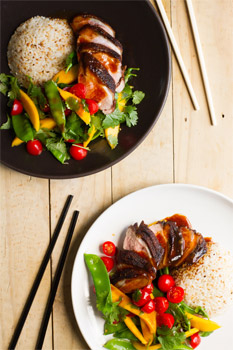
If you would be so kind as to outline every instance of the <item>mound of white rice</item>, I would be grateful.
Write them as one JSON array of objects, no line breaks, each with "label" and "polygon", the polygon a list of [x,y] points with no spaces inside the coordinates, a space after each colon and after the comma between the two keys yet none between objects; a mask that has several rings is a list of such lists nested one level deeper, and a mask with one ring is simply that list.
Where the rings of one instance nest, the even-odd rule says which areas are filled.
[{"label": "mound of white rice", "polygon": [[27,76],[31,77],[34,84],[41,85],[45,82],[53,78],[54,75],[64,68],[65,64],[65,60],[70,53],[74,50],[75,44],[74,36],[71,28],[65,19],[53,19],[40,16],[36,16],[31,18],[19,26],[14,33],[9,41],[7,54],[9,66],[12,74],[17,77],[20,83],[26,87],[28,86],[29,82]]},{"label": "mound of white rice", "polygon": [[198,306],[202,306],[207,312],[209,316],[220,314],[222,312],[233,303],[233,256],[231,256],[230,252],[216,243],[208,242],[207,246],[209,251],[200,259],[198,263],[188,266],[184,264],[180,268],[174,269],[171,273],[175,280],[177,285],[185,289],[185,297],[184,301],[189,305],[193,307]]}]

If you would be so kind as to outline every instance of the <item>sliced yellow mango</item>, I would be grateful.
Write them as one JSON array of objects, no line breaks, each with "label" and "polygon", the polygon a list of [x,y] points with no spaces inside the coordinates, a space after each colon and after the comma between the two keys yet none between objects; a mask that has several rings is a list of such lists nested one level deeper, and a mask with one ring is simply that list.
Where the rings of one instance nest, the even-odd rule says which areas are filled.
[{"label": "sliced yellow mango", "polygon": [[41,120],[40,121],[40,127],[42,128],[46,128],[50,130],[54,128],[56,125],[56,123],[54,119],[52,118],[46,118]]},{"label": "sliced yellow mango", "polygon": [[[136,350],[156,350],[161,348],[161,344],[158,344],[150,346],[145,346],[140,343],[133,341],[132,343]],[[186,338],[187,338],[196,333],[199,331],[197,328],[193,328],[188,331],[186,332],[185,333]]]},{"label": "sliced yellow mango", "polygon": [[88,145],[91,141],[96,131],[96,129],[94,125],[93,124],[92,129],[87,140],[83,142],[83,146],[85,147],[89,146]]},{"label": "sliced yellow mango", "polygon": [[145,321],[145,322],[150,330],[151,333],[155,333],[154,332],[156,328],[156,322],[153,313],[144,313],[131,302],[131,299],[117,288],[115,286],[111,285],[112,298],[113,302],[117,302],[120,301],[119,306],[125,309],[138,316]]},{"label": "sliced yellow mango", "polygon": [[148,345],[150,345],[152,342],[154,338],[154,334],[150,332],[150,330],[144,320],[140,319],[140,322],[143,336],[145,339]]},{"label": "sliced yellow mango", "polygon": [[58,83],[70,84],[77,80],[78,70],[78,64],[76,65],[74,65],[66,74],[65,70],[62,70],[55,75],[52,80]]},{"label": "sliced yellow mango", "polygon": [[79,102],[79,106],[77,110],[75,111],[78,116],[87,124],[90,124],[91,120],[91,117],[89,112],[85,111],[81,102],[81,99],[76,96],[73,94],[67,91],[63,90],[59,88],[58,89],[58,90],[61,96],[64,100],[66,100],[71,97],[75,99]]},{"label": "sliced yellow mango", "polygon": [[36,131],[38,131],[40,127],[40,123],[39,114],[36,106],[32,100],[24,91],[20,90],[20,101],[21,101],[24,108],[28,115],[33,126]]},{"label": "sliced yellow mango", "polygon": [[140,340],[142,344],[147,344],[147,342],[145,338],[144,338],[142,334],[139,330],[134,323],[131,318],[126,316],[124,320],[124,321],[126,325],[135,336]]},{"label": "sliced yellow mango", "polygon": [[118,104],[118,107],[120,111],[123,111],[127,101],[125,100],[127,99],[122,99],[122,93],[119,93],[118,96],[117,100]]},{"label": "sliced yellow mango", "polygon": [[111,139],[111,135],[112,136],[117,138],[120,130],[120,125],[115,126],[114,128],[110,127],[106,129],[105,130],[105,136],[109,145],[112,148],[110,149],[114,149],[116,146],[116,144],[113,144]]},{"label": "sliced yellow mango", "polygon": [[200,331],[209,332],[213,331],[221,327],[216,323],[216,322],[199,317],[195,315],[191,314],[187,312],[186,311],[186,315],[190,321],[191,325],[196,328],[200,330]]},{"label": "sliced yellow mango", "polygon": [[23,141],[17,137],[15,137],[14,140],[13,140],[11,145],[12,147],[17,146],[25,142]]}]

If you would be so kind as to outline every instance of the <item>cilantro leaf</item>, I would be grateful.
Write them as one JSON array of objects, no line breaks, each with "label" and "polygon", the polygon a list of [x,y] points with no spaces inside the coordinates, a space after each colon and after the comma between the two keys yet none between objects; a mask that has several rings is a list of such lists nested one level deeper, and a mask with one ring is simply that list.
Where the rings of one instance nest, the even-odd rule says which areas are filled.
[{"label": "cilantro leaf", "polygon": [[205,309],[200,306],[197,306],[194,310],[196,314],[198,314],[205,317],[209,319],[209,317]]},{"label": "cilantro leaf", "polygon": [[30,77],[30,84],[28,88],[27,93],[31,98],[35,98],[40,107],[41,108],[43,109],[47,103],[46,97],[45,96],[42,91],[41,87],[37,86],[32,83],[32,79]]},{"label": "cilantro leaf", "polygon": [[213,333],[213,331],[206,332],[202,331],[199,331],[199,335],[202,337],[206,337]]},{"label": "cilantro leaf", "polygon": [[65,69],[66,67],[65,73],[67,73],[72,67],[73,66],[76,64],[77,64],[77,56],[76,51],[74,51],[70,53],[66,59],[65,64]]},{"label": "cilantro leaf", "polygon": [[174,330],[169,335],[159,336],[158,339],[159,343],[162,345],[162,349],[165,350],[185,349],[192,349],[183,343],[184,342],[186,338],[185,333],[178,333],[178,332]]},{"label": "cilantro leaf", "polygon": [[18,99],[20,99],[20,90],[18,84],[17,78],[13,77],[10,77],[10,88],[7,95],[11,100]]},{"label": "cilantro leaf", "polygon": [[132,100],[134,104],[138,104],[142,101],[145,96],[145,93],[141,91],[136,90],[135,92],[134,90],[132,97],[133,97]]},{"label": "cilantro leaf", "polygon": [[113,113],[109,114],[108,113],[103,121],[102,125],[104,129],[111,127],[114,127],[125,121],[125,114],[122,112],[117,108],[116,108]]},{"label": "cilantro leaf", "polygon": [[124,88],[121,93],[122,95],[122,99],[127,99],[131,98],[131,97],[133,93],[133,91],[131,87],[126,83]]},{"label": "cilantro leaf", "polygon": [[104,121],[105,116],[102,112],[98,111],[97,113],[91,116],[91,124],[95,126],[96,132],[95,137],[94,135],[93,139],[99,136],[104,137],[104,129],[102,125],[103,119]]},{"label": "cilantro leaf", "polygon": [[78,143],[80,143],[86,140],[88,136],[85,134],[84,127],[84,122],[79,118],[75,112],[71,112],[73,113],[67,118],[66,125],[66,130],[63,134],[63,136],[66,140],[71,139],[76,139],[74,140]]},{"label": "cilantro leaf", "polygon": [[138,121],[138,117],[137,108],[135,106],[129,105],[130,106],[126,106],[124,111],[125,113],[126,121],[126,125],[129,127],[134,126],[136,125]]},{"label": "cilantro leaf", "polygon": [[6,130],[12,128],[12,122],[10,117],[9,116],[8,114],[7,116],[7,121],[1,125],[0,130]]},{"label": "cilantro leaf", "polygon": [[63,164],[66,160],[70,159],[70,157],[68,153],[66,145],[63,141],[58,139],[59,138],[48,138],[46,141],[46,147],[53,155],[53,156]]},{"label": "cilantro leaf", "polygon": [[9,78],[6,74],[2,73],[0,75],[0,92],[4,95],[6,96],[7,93],[9,88]]}]

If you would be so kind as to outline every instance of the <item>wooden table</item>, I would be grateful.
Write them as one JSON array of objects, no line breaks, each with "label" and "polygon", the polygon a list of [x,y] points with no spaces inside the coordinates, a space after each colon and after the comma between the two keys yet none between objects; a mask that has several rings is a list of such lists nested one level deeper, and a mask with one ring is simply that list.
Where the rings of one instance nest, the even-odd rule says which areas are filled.
[{"label": "wooden table", "polygon": [[[95,175],[71,180],[49,180],[30,177],[1,166],[1,245],[1,273],[0,310],[1,324],[0,349],[6,349],[48,243],[67,195],[72,193],[74,197],[71,209],[80,209],[80,217],[56,297],[43,349],[67,350],[88,348],[78,329],[72,310],[70,289],[72,265],[79,245],[87,230],[93,222],[107,207],[120,198],[131,192],[147,186],[165,183],[185,183],[205,186],[233,198],[233,120],[232,116],[233,76],[232,66],[233,58],[232,24],[233,8],[231,0],[193,0],[198,25],[209,77],[218,124],[216,127],[211,126],[203,85],[184,0],[165,0],[164,4],[189,74],[201,108],[199,112],[194,111],[175,58],[172,58],[172,80],[166,105],[159,120],[146,140],[127,158],[110,168]],[[33,349],[34,347],[44,308],[50,289],[51,279],[54,273],[67,229],[67,224],[59,239],[18,343],[18,349]],[[69,219],[73,210],[70,210]]]}]

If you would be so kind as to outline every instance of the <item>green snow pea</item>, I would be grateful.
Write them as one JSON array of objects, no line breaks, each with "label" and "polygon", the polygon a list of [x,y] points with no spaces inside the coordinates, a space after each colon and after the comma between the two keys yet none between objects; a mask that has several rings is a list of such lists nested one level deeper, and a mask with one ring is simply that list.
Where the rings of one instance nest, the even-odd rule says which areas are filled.
[{"label": "green snow pea", "polygon": [[106,267],[105,266],[103,262],[99,256],[92,254],[84,254],[84,258],[88,268],[92,276],[93,281],[94,283],[96,294],[96,304],[98,309],[104,313],[106,312],[104,312],[106,305],[107,305],[112,303],[112,299],[110,282]]},{"label": "green snow pea", "polygon": [[56,83],[53,81],[47,81],[44,86],[46,95],[47,96],[51,112],[52,115],[57,124],[62,132],[66,131],[65,130],[66,119],[65,117],[64,108]]},{"label": "green snow pea", "polygon": [[12,118],[12,122],[13,128],[17,137],[22,140],[22,141],[27,142],[34,139],[34,134],[33,129],[29,120],[27,116],[23,114],[18,114],[20,115],[13,115]]},{"label": "green snow pea", "polygon": [[126,340],[122,339],[110,339],[104,346],[105,348],[111,350],[135,350],[135,348],[132,344],[132,343]]}]

